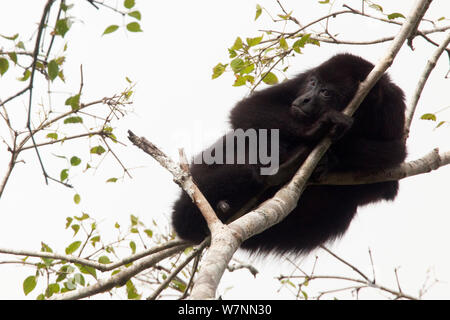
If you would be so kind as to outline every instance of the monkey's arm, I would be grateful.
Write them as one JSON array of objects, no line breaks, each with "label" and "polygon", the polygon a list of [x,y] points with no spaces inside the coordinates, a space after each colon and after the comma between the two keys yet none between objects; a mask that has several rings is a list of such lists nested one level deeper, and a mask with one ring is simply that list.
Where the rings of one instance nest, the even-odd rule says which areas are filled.
[{"label": "monkey's arm", "polygon": [[310,141],[317,141],[324,137],[328,133],[330,133],[330,137],[333,142],[339,140],[351,127],[353,123],[353,119],[349,116],[345,115],[339,111],[335,110],[329,110],[329,111],[321,115],[317,121],[303,134],[303,138]]}]

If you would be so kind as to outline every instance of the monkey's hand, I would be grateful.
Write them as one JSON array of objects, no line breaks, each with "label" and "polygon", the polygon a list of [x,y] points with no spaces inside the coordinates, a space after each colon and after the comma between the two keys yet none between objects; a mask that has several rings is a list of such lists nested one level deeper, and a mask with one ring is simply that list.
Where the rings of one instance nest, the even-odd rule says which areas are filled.
[{"label": "monkey's hand", "polygon": [[336,111],[337,112],[330,112],[326,114],[327,118],[327,121],[332,124],[331,130],[330,131],[329,136],[333,142],[334,142],[340,139],[351,127],[353,123],[353,118],[344,114],[340,112]]}]

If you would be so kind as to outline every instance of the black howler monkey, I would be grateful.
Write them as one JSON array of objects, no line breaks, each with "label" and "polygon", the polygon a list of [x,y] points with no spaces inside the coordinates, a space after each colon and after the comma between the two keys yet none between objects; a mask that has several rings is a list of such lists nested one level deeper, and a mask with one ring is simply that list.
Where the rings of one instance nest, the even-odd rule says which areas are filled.
[{"label": "black howler monkey", "polygon": [[[403,139],[405,103],[403,91],[392,82],[387,74],[383,75],[364,100],[352,119],[340,113],[354,96],[360,82],[364,80],[374,65],[360,57],[349,54],[338,54],[315,68],[308,70],[285,82],[254,93],[237,104],[231,111],[230,121],[233,129],[279,129],[279,156],[281,165],[278,174],[261,176],[259,170],[262,164],[191,164],[191,172],[194,179],[213,207],[222,221],[226,221],[244,206],[253,198],[258,197],[259,203],[271,197],[290,177],[293,172],[292,159],[296,160],[294,171],[298,168],[306,156],[329,131],[334,142],[320,163],[315,173],[376,170],[395,166],[403,162],[407,153]],[[245,241],[242,247],[251,251],[261,253],[276,252],[305,253],[325,242],[341,236],[347,229],[359,206],[382,200],[393,200],[398,193],[398,181],[391,181],[362,185],[315,185],[307,187],[300,199],[298,206],[280,223]],[[203,216],[184,192],[174,205],[172,218],[174,229],[181,238],[197,242],[201,241],[208,232]]]}]

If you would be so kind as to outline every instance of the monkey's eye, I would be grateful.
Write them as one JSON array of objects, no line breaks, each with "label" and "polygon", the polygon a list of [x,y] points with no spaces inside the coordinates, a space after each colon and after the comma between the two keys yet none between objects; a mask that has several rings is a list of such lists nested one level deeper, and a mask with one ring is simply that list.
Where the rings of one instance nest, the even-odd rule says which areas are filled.
[{"label": "monkey's eye", "polygon": [[316,79],[312,78],[310,78],[309,81],[309,85],[313,87],[315,87],[317,83]]}]

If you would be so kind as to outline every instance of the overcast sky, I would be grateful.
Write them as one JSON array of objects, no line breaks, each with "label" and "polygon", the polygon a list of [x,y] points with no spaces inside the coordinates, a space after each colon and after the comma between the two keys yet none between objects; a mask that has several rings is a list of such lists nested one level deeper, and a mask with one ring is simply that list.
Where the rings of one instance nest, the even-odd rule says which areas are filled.
[{"label": "overcast sky", "polygon": [[[168,225],[171,206],[179,191],[168,173],[147,156],[127,142],[126,131],[131,128],[135,133],[146,137],[176,158],[178,148],[183,146],[190,156],[222,134],[228,127],[228,115],[233,105],[249,92],[245,87],[232,88],[233,78],[230,73],[211,81],[212,67],[219,62],[228,63],[228,49],[238,35],[243,38],[258,36],[261,29],[279,29],[265,13],[257,21],[253,21],[256,3],[277,13],[276,1],[266,0],[200,1],[136,1],[141,12],[143,33],[131,34],[122,32],[101,37],[104,28],[112,23],[122,24],[121,17],[104,10],[98,11],[85,2],[76,5],[72,12],[77,18],[69,34],[66,73],[72,75],[55,100],[64,99],[79,88],[79,65],[84,65],[84,101],[101,98],[122,90],[126,84],[125,75],[136,82],[133,113],[118,124],[117,135],[128,147],[116,147],[121,158],[132,171],[133,178],[117,184],[104,184],[105,180],[121,170],[111,158],[93,175],[78,175],[72,181],[83,198],[80,205],[73,204],[74,191],[53,183],[45,185],[34,151],[28,151],[21,156],[25,163],[16,166],[0,203],[0,246],[21,249],[39,250],[41,240],[60,253],[71,240],[71,233],[64,229],[65,217],[86,212],[102,222],[100,227],[107,231],[117,221],[127,223],[131,213],[150,224],[152,217]],[[450,232],[450,205],[448,199],[450,167],[401,181],[400,192],[394,203],[382,203],[362,208],[344,238],[331,246],[334,251],[370,274],[371,266],[367,251],[370,246],[375,262],[377,282],[395,288],[394,268],[400,266],[400,282],[405,292],[416,296],[429,271],[442,282],[431,289],[428,298],[450,298],[450,262]],[[436,111],[450,105],[450,80],[443,79],[448,69],[448,58],[442,56],[422,95],[408,144],[410,159],[420,157],[437,146],[450,151],[449,127],[434,130],[435,123],[417,120],[423,113]],[[292,298],[287,289],[276,292],[280,285],[272,278],[282,272],[289,275],[295,269],[289,264],[267,259],[258,259],[255,263],[261,272],[255,280],[244,271],[225,275],[219,291],[226,298]],[[15,0],[2,5],[0,12],[0,35],[11,35],[19,31],[24,40],[33,35],[45,1]],[[415,39],[415,52],[404,46],[389,71],[392,78],[410,97],[421,71],[434,48],[420,39]],[[385,43],[374,46],[337,46],[322,44],[320,48],[310,47],[302,55],[291,61],[291,75],[318,64],[337,52],[352,52],[376,63],[389,44]],[[347,39],[372,39],[394,34],[398,28],[374,22],[359,23],[348,16],[332,22],[331,28]],[[0,265],[0,298],[23,298],[22,281],[34,271],[25,267]],[[282,2],[301,22],[308,22],[327,13],[328,7],[311,0],[299,2],[291,0]],[[57,176],[64,165],[51,153],[73,152],[70,145],[62,150],[55,147],[43,149],[45,165]],[[325,275],[346,272],[345,268],[321,253],[317,271]],[[432,20],[450,14],[449,0],[435,0],[426,16]],[[378,1],[387,12],[401,12],[406,15],[413,1]],[[0,78],[0,97],[4,98],[19,87],[10,78]],[[0,171],[3,177],[8,157],[4,144],[0,149]],[[296,260],[307,270],[311,265],[314,255]],[[24,97],[14,102],[18,109],[24,109],[26,101]],[[360,8],[359,1],[348,0],[347,4]],[[449,119],[450,113],[441,113],[442,120]],[[0,133],[5,134],[4,124],[0,122]],[[0,48],[6,42],[0,38]],[[62,52],[62,45],[54,51]]]}]

